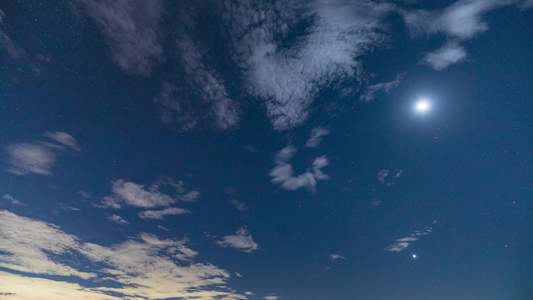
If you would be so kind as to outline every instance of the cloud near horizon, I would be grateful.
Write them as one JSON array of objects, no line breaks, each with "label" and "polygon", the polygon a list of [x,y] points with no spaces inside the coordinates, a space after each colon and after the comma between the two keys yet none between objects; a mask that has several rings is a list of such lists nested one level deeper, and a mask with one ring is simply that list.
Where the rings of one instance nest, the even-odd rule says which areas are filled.
[{"label": "cloud near horizon", "polygon": [[[129,238],[124,242],[107,246],[84,242],[75,236],[65,233],[53,224],[20,216],[5,210],[0,210],[0,267],[8,270],[0,272],[0,288],[5,295],[12,294],[18,299],[35,299],[36,293],[46,291],[38,299],[142,299],[146,298],[157,299],[166,298],[201,299],[246,299],[245,295],[239,294],[226,286],[230,276],[229,272],[209,263],[199,263],[194,261],[198,253],[187,247],[187,240],[161,239],[152,234],[141,232],[137,238]],[[75,278],[91,281],[88,287],[82,287],[79,280],[71,281]],[[57,275],[61,278],[51,279],[39,278],[43,275]],[[89,262],[93,267],[89,270],[79,258]],[[14,274],[10,272],[24,272],[24,275]],[[54,293],[59,298],[53,298]]]}]

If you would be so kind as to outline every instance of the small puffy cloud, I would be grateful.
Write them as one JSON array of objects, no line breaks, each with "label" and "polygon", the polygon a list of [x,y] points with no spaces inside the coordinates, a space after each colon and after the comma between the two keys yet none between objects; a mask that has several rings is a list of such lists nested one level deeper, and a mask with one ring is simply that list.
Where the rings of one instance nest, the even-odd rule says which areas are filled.
[{"label": "small puffy cloud", "polygon": [[378,173],[377,178],[379,182],[383,184],[384,182],[385,184],[385,180],[389,173],[389,171],[385,169],[378,171]]},{"label": "small puffy cloud", "polygon": [[330,257],[331,260],[345,260],[345,257],[339,254],[331,254]]},{"label": "small puffy cloud", "polygon": [[50,148],[40,144],[18,143],[20,144],[14,144],[7,146],[6,150],[9,155],[9,161],[10,167],[6,170],[17,175],[24,175],[32,173],[43,175],[51,175],[51,170],[56,160],[56,155]]},{"label": "small puffy cloud", "polygon": [[246,253],[250,253],[258,249],[258,244],[253,241],[252,237],[249,233],[245,228],[240,228],[235,235],[228,235],[224,236],[222,240],[216,242],[219,246],[223,247],[227,247],[234,248],[241,250]]},{"label": "small puffy cloud", "polygon": [[[235,272],[235,275],[238,277],[242,278],[243,277],[239,272]],[[250,292],[251,294],[250,295],[254,294]],[[245,293],[246,295],[246,292]]]},{"label": "small puffy cloud", "polygon": [[266,296],[264,297],[263,298],[263,299],[270,300],[275,300],[279,299],[279,296]]},{"label": "small puffy cloud", "polygon": [[77,151],[81,151],[81,149],[74,137],[73,137],[69,134],[65,132],[54,132],[56,133],[51,132],[47,132],[46,131],[45,136],[59,143],[69,147]]},{"label": "small puffy cloud", "polygon": [[188,202],[192,202],[196,201],[199,197],[200,195],[199,191],[195,190],[193,190],[181,196],[180,195],[180,200]]},{"label": "small puffy cloud", "polygon": [[311,148],[313,147],[317,147],[322,141],[322,137],[327,135],[330,133],[329,129],[321,127],[316,127],[311,131],[311,135],[309,139],[307,141],[305,145],[305,147]]},{"label": "small puffy cloud", "polygon": [[143,208],[151,208],[168,206],[176,202],[177,200],[169,195],[168,195],[159,191],[159,185],[155,184],[149,187],[131,182],[127,182],[121,179],[112,182],[112,186],[113,196],[105,196],[101,206],[112,208],[120,208],[126,206],[131,206]]},{"label": "small puffy cloud", "polygon": [[462,47],[456,43],[449,43],[436,50],[425,55],[423,62],[438,71],[442,70],[446,68],[451,65],[461,63],[467,58],[467,54],[463,47]]},{"label": "small puffy cloud", "polygon": [[183,209],[175,207],[170,207],[172,208],[168,208],[161,210],[149,210],[143,211],[138,213],[139,217],[143,219],[153,219],[160,220],[164,219],[165,216],[173,215],[186,214],[191,212],[187,209]]},{"label": "small puffy cloud", "polygon": [[325,180],[329,179],[329,176],[323,173],[321,169],[329,165],[329,159],[325,156],[317,157],[313,162],[312,167],[310,168],[304,173],[297,176],[293,176],[294,172],[292,165],[289,162],[298,150],[291,146],[287,146],[277,153],[274,159],[276,166],[270,171],[269,175],[272,177],[271,182],[274,184],[279,184],[281,188],[288,190],[294,191],[302,187],[304,187],[314,192],[318,180]]},{"label": "small puffy cloud", "polygon": [[9,194],[5,194],[2,198],[8,201],[12,204],[15,205],[24,206],[25,204],[17,199],[16,199],[12,196]]},{"label": "small puffy cloud", "polygon": [[115,214],[110,214],[112,215],[108,215],[107,219],[111,222],[112,222],[116,223],[120,225],[126,225],[130,223],[128,222],[121,217]]}]

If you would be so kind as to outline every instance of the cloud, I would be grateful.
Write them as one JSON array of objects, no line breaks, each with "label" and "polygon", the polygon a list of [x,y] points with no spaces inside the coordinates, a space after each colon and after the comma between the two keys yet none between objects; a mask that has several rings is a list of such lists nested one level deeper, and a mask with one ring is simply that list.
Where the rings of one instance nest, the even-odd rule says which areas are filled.
[{"label": "cloud", "polygon": [[263,298],[263,299],[270,300],[275,300],[279,299],[279,296],[266,296],[264,297]]},{"label": "cloud", "polygon": [[175,42],[178,49],[187,78],[188,85],[196,91],[204,104],[208,106],[208,111],[217,128],[224,130],[237,126],[239,119],[237,102],[230,99],[221,76],[213,69],[206,66],[203,61],[202,52],[198,45],[197,41],[193,41],[185,31],[182,31],[180,38]]},{"label": "cloud", "polygon": [[[236,272],[235,271],[235,275],[238,277],[243,278],[243,277],[240,273]],[[249,292],[245,292],[246,295],[251,295],[254,293]],[[252,294],[249,294],[250,293]]]},{"label": "cloud", "polygon": [[401,82],[403,75],[397,75],[396,79],[392,81],[379,83],[371,85],[367,87],[366,88],[364,93],[359,98],[361,102],[367,102],[367,103],[373,100],[377,97],[377,95],[381,93],[388,94],[401,83]]},{"label": "cloud", "polygon": [[316,127],[311,131],[311,135],[309,139],[307,141],[305,145],[305,147],[311,148],[313,147],[317,147],[322,141],[322,137],[327,135],[331,132],[327,129],[322,127]]},{"label": "cloud", "polygon": [[339,254],[331,254],[330,257],[331,260],[345,260],[345,257]]},{"label": "cloud", "polygon": [[154,66],[164,61],[164,55],[158,26],[164,10],[162,1],[156,0],[135,0],[131,1],[127,0],[74,0],[94,21],[101,29],[107,38],[113,61],[128,73],[146,76],[150,76]]},{"label": "cloud", "polygon": [[[187,192],[183,186],[183,182],[174,183],[171,178],[165,177],[149,186],[125,181],[121,179],[112,182],[112,187],[113,195],[105,197],[99,206],[107,208],[113,208],[117,209],[127,206],[145,208],[166,207],[179,201],[192,202],[198,199],[201,194],[196,190]],[[170,186],[176,190],[177,195],[172,196],[168,194],[161,192],[160,188],[165,185]],[[152,213],[148,213],[150,216]]]},{"label": "cloud", "polygon": [[163,226],[159,225],[158,224],[157,228],[164,231],[171,231],[169,229]]},{"label": "cloud", "polygon": [[383,184],[384,182],[385,184],[385,180],[389,173],[389,171],[385,169],[378,171],[378,173],[377,178],[379,182]]},{"label": "cloud", "polygon": [[383,169],[378,172],[377,177],[378,181],[382,184],[384,184],[388,187],[392,186],[396,184],[396,180],[403,174],[403,170],[401,170],[397,171],[394,175],[389,176],[390,174],[389,170],[385,169]]},{"label": "cloud", "polygon": [[442,70],[453,64],[457,64],[462,62],[467,59],[467,54],[464,48],[458,44],[453,42],[444,45],[441,48],[429,53],[427,53],[423,59],[423,62],[430,66],[434,69],[438,71]]},{"label": "cloud", "polygon": [[185,131],[191,130],[197,126],[199,119],[199,117],[193,107],[192,101],[186,97],[182,91],[174,84],[167,82],[163,82],[161,90],[158,95],[154,97],[153,101],[159,112],[159,119],[162,123],[169,124],[176,124],[180,130]]},{"label": "cloud", "polygon": [[406,237],[402,238],[396,240],[396,242],[386,247],[384,250],[392,252],[399,252],[405,249],[411,245],[412,243],[416,241],[422,236],[428,235],[432,233],[432,229],[431,227],[427,227],[423,230],[425,231],[421,231],[415,230],[413,233]]},{"label": "cloud", "polygon": [[[381,19],[385,13],[392,9],[392,5],[362,2],[329,1],[324,0],[311,3],[296,1],[279,1],[260,3],[254,1],[236,2],[225,5],[224,18],[228,26],[228,32],[231,42],[234,61],[245,70],[245,78],[248,92],[265,102],[268,116],[275,130],[287,130],[303,124],[308,118],[310,106],[321,90],[332,83],[357,80],[362,68],[359,58],[373,48],[380,46],[383,40]],[[305,25],[303,35],[301,25]]]},{"label": "cloud", "polygon": [[181,196],[180,195],[180,200],[187,202],[192,202],[196,201],[199,197],[200,195],[199,191],[195,190],[193,190]]},{"label": "cloud", "polygon": [[170,215],[174,215],[185,214],[190,213],[190,211],[186,209],[176,208],[178,207],[171,207],[173,208],[168,208],[161,210],[148,210],[138,213],[139,217],[143,219],[154,219],[161,220],[165,218],[163,217]]},{"label": "cloud", "polygon": [[227,247],[239,249],[246,253],[250,253],[258,249],[258,244],[253,241],[252,237],[246,229],[240,228],[235,235],[228,235],[224,236],[222,241],[217,241],[216,244],[222,247]]},{"label": "cloud", "polygon": [[124,206],[131,206],[145,208],[151,208],[164,206],[168,206],[176,202],[176,199],[159,191],[159,186],[155,184],[147,188],[145,185],[138,184],[131,182],[127,182],[121,179],[112,182],[112,190],[114,194],[113,196],[105,196],[102,204],[104,207],[115,208],[121,208]]},{"label": "cloud", "polygon": [[277,153],[274,159],[276,166],[270,171],[269,175],[272,177],[271,182],[274,184],[279,184],[281,188],[288,190],[294,191],[302,187],[304,187],[314,192],[318,180],[325,180],[329,179],[329,176],[323,173],[321,169],[329,165],[329,161],[326,156],[322,156],[315,158],[311,167],[304,173],[297,176],[293,176],[294,172],[292,165],[288,163],[290,161],[297,151],[293,146],[287,146]]},{"label": "cloud", "polygon": [[[230,276],[228,272],[212,264],[193,262],[198,253],[187,246],[187,240],[161,239],[151,234],[141,232],[137,238],[130,238],[124,242],[107,246],[84,242],[74,236],[61,231],[58,227],[48,223],[19,216],[7,211],[0,211],[0,267],[4,268],[0,273],[0,289],[5,294],[14,294],[19,299],[159,299],[173,298],[194,299],[245,299],[245,295],[238,294],[226,286]],[[55,280],[38,278],[42,275],[60,275]],[[80,285],[79,278],[87,280],[90,288]],[[22,276],[10,272],[25,272],[27,276]],[[73,280],[79,283],[68,282]]]},{"label": "cloud", "polygon": [[41,278],[31,277],[0,271],[0,285],[1,295],[11,296],[4,299],[23,300],[31,300],[35,299],[46,300],[70,300],[74,299],[81,300],[120,300],[125,298],[119,297],[111,296],[96,289],[83,287],[76,283],[70,283],[65,281],[53,280]]},{"label": "cloud", "polygon": [[442,33],[446,35],[447,40],[441,48],[425,55],[422,61],[438,71],[442,70],[453,64],[461,63],[467,59],[467,52],[459,43],[475,38],[489,29],[489,25],[483,19],[483,15],[497,8],[514,4],[519,4],[522,8],[527,7],[527,2],[514,0],[459,0],[441,11],[416,10],[412,11],[404,10],[400,9],[399,12],[402,16],[411,33],[414,37],[424,34],[433,34]]},{"label": "cloud", "polygon": [[246,211],[248,209],[244,203],[236,199],[232,199],[231,202],[231,203],[235,208],[236,209],[240,211]]},{"label": "cloud", "polygon": [[76,269],[51,259],[50,255],[60,256],[65,254],[72,249],[79,249],[79,245],[77,240],[74,236],[66,234],[61,231],[56,227],[50,224],[38,221],[34,221],[28,218],[20,217],[10,212],[4,210],[0,210],[0,254],[0,267],[22,272],[30,273],[54,275],[69,276],[75,276],[83,279],[87,279],[98,276],[95,273],[76,270]]},{"label": "cloud", "polygon": [[45,136],[59,143],[69,147],[77,151],[81,151],[81,149],[77,143],[77,141],[69,134],[65,132],[59,132],[59,131],[54,133],[52,132],[47,132],[46,131]]},{"label": "cloud", "polygon": [[[17,175],[24,175],[32,173],[42,175],[52,175],[51,171],[57,159],[58,154],[65,148],[61,145],[58,145],[53,143],[38,141],[40,142],[26,143],[22,143],[12,144],[6,147],[5,149],[9,156],[9,164],[10,166],[7,171]],[[48,132],[44,135],[64,145],[75,148],[75,150],[80,151],[81,150],[72,136],[64,132],[60,132],[52,133]]]},{"label": "cloud", "polygon": [[10,202],[11,204],[16,205],[23,206],[26,205],[22,202],[16,199],[12,196],[9,194],[5,194],[2,198]]},{"label": "cloud", "polygon": [[31,173],[42,175],[51,175],[51,170],[56,160],[56,155],[50,148],[40,144],[18,143],[20,144],[14,144],[7,146],[6,150],[9,155],[9,162],[10,166],[7,171],[17,175],[25,175]]},{"label": "cloud", "polygon": [[0,49],[1,49],[14,59],[18,60],[22,59],[26,57],[25,51],[12,41],[12,40],[0,27]]},{"label": "cloud", "polygon": [[111,222],[118,223],[116,224],[123,225],[128,225],[129,223],[121,217],[115,214],[110,214],[112,215],[108,215],[107,219]]}]

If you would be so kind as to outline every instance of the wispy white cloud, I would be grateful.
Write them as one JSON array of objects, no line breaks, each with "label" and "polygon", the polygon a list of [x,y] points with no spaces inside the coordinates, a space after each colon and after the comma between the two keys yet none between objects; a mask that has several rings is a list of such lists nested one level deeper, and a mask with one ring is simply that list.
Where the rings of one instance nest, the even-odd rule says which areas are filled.
[{"label": "wispy white cloud", "polygon": [[200,196],[200,192],[196,190],[192,190],[194,191],[187,192],[186,194],[180,196],[179,199],[186,202],[192,202],[197,201]]},{"label": "wispy white cloud", "polygon": [[110,214],[112,215],[108,215],[107,219],[111,222],[118,223],[116,224],[123,225],[128,225],[129,223],[120,216],[115,214]]},{"label": "wispy white cloud", "polygon": [[389,187],[395,185],[397,181],[398,178],[403,174],[403,170],[401,170],[397,171],[394,175],[390,175],[390,171],[386,169],[381,169],[383,170],[378,171],[377,177],[378,181],[382,184],[384,184]]},{"label": "wispy white cloud", "polygon": [[60,255],[66,254],[70,249],[79,249],[79,245],[76,237],[64,233],[54,226],[46,223],[18,216],[10,212],[4,210],[0,210],[0,251],[3,252],[0,256],[0,266],[9,269],[29,273],[70,276],[74,276],[85,279],[96,277],[96,274],[92,272],[80,271],[72,267],[53,260],[49,257],[49,254]]},{"label": "wispy white cloud", "polygon": [[158,225],[157,228],[164,231],[171,231],[169,229],[161,225]]},{"label": "wispy white cloud", "polygon": [[5,149],[9,156],[9,166],[7,171],[17,175],[24,175],[32,173],[42,175],[51,175],[53,167],[56,162],[58,154],[64,149],[64,145],[75,148],[75,150],[79,151],[81,150],[72,136],[64,132],[60,132],[52,133],[48,132],[44,135],[63,145],[41,141],[29,143],[18,143],[9,145]]},{"label": "wispy white cloud", "polygon": [[377,178],[380,183],[384,184],[385,182],[386,177],[389,175],[389,171],[385,169],[383,169],[378,172]]},{"label": "wispy white cloud", "polygon": [[246,253],[250,253],[260,248],[257,243],[253,241],[253,239],[249,232],[244,228],[240,228],[235,235],[228,235],[224,236],[222,240],[216,242],[219,246],[223,247],[227,247],[234,248],[241,250]]},{"label": "wispy white cloud", "polygon": [[345,260],[345,257],[339,254],[331,254],[330,257],[331,260]]},{"label": "wispy white cloud", "polygon": [[231,202],[231,203],[235,208],[236,209],[240,211],[246,211],[248,209],[244,203],[236,199],[232,199]]},{"label": "wispy white cloud", "polygon": [[376,98],[380,94],[384,94],[388,95],[392,90],[398,86],[401,82],[403,75],[397,75],[397,77],[392,81],[373,84],[366,87],[365,90],[359,99],[363,102],[370,102]]},{"label": "wispy white cloud", "polygon": [[274,296],[270,295],[272,296],[267,296],[263,297],[263,299],[270,300],[275,300],[279,299],[279,296]]},{"label": "wispy white cloud", "polygon": [[321,169],[329,165],[329,159],[325,156],[316,157],[311,167],[304,173],[297,176],[293,176],[294,172],[292,165],[288,163],[296,153],[297,149],[292,146],[287,146],[277,153],[274,159],[276,165],[269,173],[270,177],[272,177],[271,182],[274,184],[279,184],[281,188],[294,191],[300,188],[304,187],[312,191],[315,191],[317,180],[325,180],[329,179],[329,176],[323,173]]},{"label": "wispy white cloud", "polygon": [[[427,227],[422,231],[415,230],[413,233],[406,237],[397,239],[396,242],[386,247],[384,250],[392,252],[399,252],[405,249],[411,245],[412,243],[416,241],[422,236],[428,235],[432,233],[432,227]],[[437,221],[433,222],[434,223]]]},{"label": "wispy white cloud", "polygon": [[419,10],[409,11],[400,9],[399,11],[410,30],[411,34],[415,37],[422,34],[433,34],[442,33],[446,35],[448,39],[446,43],[440,48],[425,55],[422,61],[437,70],[442,70],[451,65],[465,61],[468,55],[466,51],[459,43],[469,40],[478,36],[489,29],[489,24],[483,20],[483,15],[497,8],[505,6],[517,4],[522,7],[527,7],[527,1],[509,0],[459,0],[441,11]]},{"label": "wispy white cloud", "polygon": [[164,219],[165,216],[173,215],[186,214],[191,212],[189,210],[175,207],[170,207],[172,208],[168,208],[161,210],[149,210],[143,211],[138,213],[139,217],[143,219],[155,219],[160,220]]},{"label": "wispy white cloud", "polygon": [[31,300],[35,299],[46,300],[70,300],[74,299],[81,300],[122,300],[126,298],[112,296],[100,291],[96,288],[87,288],[83,287],[78,284],[64,281],[32,277],[0,271],[0,294],[7,297],[4,299],[23,300]]},{"label": "wispy white cloud", "polygon": [[150,76],[154,66],[164,61],[164,56],[159,29],[159,23],[162,18],[162,14],[164,10],[162,1],[156,0],[74,0],[95,22],[101,29],[107,38],[113,61],[128,73],[146,76]]},{"label": "wispy white cloud", "polygon": [[159,113],[159,120],[163,123],[176,125],[180,130],[185,131],[191,130],[197,126],[199,119],[197,112],[193,108],[192,100],[187,97],[176,85],[168,82],[163,82],[160,93],[154,97],[153,102],[157,106]]},{"label": "wispy white cloud", "polygon": [[322,138],[330,133],[329,129],[321,127],[317,127],[312,129],[310,138],[306,141],[305,147],[312,148],[312,147],[316,147],[322,142]]},{"label": "wispy white cloud", "polygon": [[[182,298],[187,299],[245,299],[246,295],[238,294],[226,286],[230,276],[227,271],[208,263],[199,263],[193,262],[198,253],[187,246],[187,240],[161,239],[152,234],[141,233],[138,238],[131,238],[123,242],[109,246],[102,246],[92,243],[86,243],[74,236],[61,231],[58,227],[48,223],[19,216],[7,211],[0,211],[0,266],[8,271],[0,271],[0,290],[5,294],[14,293],[20,299],[148,299]],[[67,276],[72,276],[90,281],[91,288],[87,288],[71,282],[80,280]],[[53,280],[34,277],[35,274],[65,276],[63,280],[59,279]],[[80,255],[84,260],[88,260],[93,267],[73,263],[79,260]],[[9,273],[13,272],[26,272],[28,276]],[[108,293],[116,293],[114,298]],[[114,284],[106,284],[111,280]]]},{"label": "wispy white cloud", "polygon": [[47,132],[46,131],[45,136],[59,143],[69,147],[77,151],[81,151],[81,149],[74,137],[73,137],[69,134],[65,132],[61,132],[57,131],[59,132]]},{"label": "wispy white cloud", "polygon": [[[383,36],[379,30],[382,25],[380,21],[384,14],[392,9],[391,5],[361,1],[349,2],[337,0],[329,1],[323,0],[310,3],[297,1],[279,1],[260,3],[253,1],[239,2],[227,2],[225,6],[225,19],[228,25],[232,45],[234,61],[245,70],[245,77],[248,90],[251,94],[264,100],[266,104],[267,114],[275,130],[286,130],[300,125],[308,119],[310,105],[321,89],[333,82],[357,79],[361,72],[362,68],[359,58],[373,48],[381,45]],[[305,33],[294,38],[288,47],[288,39],[296,33],[296,24],[308,24]]]},{"label": "wispy white cloud", "polygon": [[33,173],[41,175],[51,175],[51,170],[56,160],[56,155],[50,148],[40,144],[20,143],[18,144],[14,144],[7,146],[6,150],[9,155],[9,161],[10,167],[6,170],[17,175],[23,175]]},{"label": "wispy white cloud", "polygon": [[17,199],[15,199],[12,195],[8,194],[5,194],[2,198],[8,201],[12,204],[15,205],[24,206],[25,204]]},{"label": "wispy white cloud", "polygon": [[466,60],[467,56],[466,50],[457,43],[451,42],[432,52],[426,54],[424,58],[423,57],[423,62],[430,66],[434,69],[438,71],[442,70],[453,64],[461,63],[462,61]]},{"label": "wispy white cloud", "polygon": [[204,64],[202,54],[198,44],[190,38],[188,34],[183,31],[180,37],[176,42],[177,47],[182,60],[182,64],[187,75],[189,86],[193,88],[199,94],[200,98],[208,107],[211,117],[215,122],[216,126],[220,129],[228,129],[236,126],[239,119],[237,102],[230,99],[224,83],[220,75],[215,70],[208,67]]}]

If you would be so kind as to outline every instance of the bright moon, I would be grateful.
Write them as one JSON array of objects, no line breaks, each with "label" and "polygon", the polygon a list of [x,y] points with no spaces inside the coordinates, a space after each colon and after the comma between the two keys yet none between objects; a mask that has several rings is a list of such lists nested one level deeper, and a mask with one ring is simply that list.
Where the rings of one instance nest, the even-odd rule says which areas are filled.
[{"label": "bright moon", "polygon": [[415,258],[417,257],[416,254],[413,254],[412,257]]},{"label": "bright moon", "polygon": [[415,105],[415,110],[420,113],[424,113],[428,111],[430,108],[430,103],[429,101],[425,99],[420,99]]}]

